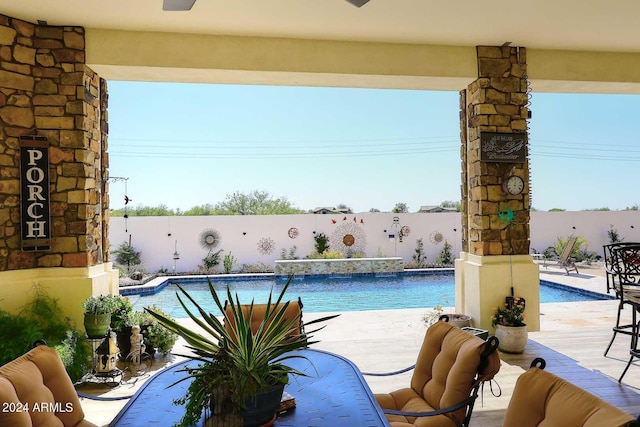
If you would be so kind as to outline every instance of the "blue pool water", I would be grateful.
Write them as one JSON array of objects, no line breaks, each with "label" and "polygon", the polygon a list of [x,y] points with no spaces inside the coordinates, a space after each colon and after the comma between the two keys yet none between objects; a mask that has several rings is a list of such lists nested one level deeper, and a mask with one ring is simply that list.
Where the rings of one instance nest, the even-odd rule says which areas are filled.
[{"label": "blue pool water", "polygon": [[[409,308],[432,308],[438,304],[445,307],[455,305],[453,274],[421,275],[399,274],[400,275],[378,277],[370,275],[355,276],[346,278],[315,278],[294,279],[287,290],[286,299],[302,299],[305,312],[352,311]],[[226,300],[226,288],[229,287],[233,295],[237,293],[241,303],[250,303],[252,298],[257,303],[265,303],[272,286],[276,293],[281,291],[287,279],[270,277],[245,280],[213,280],[212,282],[222,301]],[[178,278],[154,295],[128,295],[137,310],[155,304],[176,318],[182,318],[186,316],[176,297]],[[541,282],[541,302],[587,301],[607,298],[548,282]],[[211,298],[206,280],[195,281],[191,279],[181,282],[184,289],[210,313],[220,314]]]}]

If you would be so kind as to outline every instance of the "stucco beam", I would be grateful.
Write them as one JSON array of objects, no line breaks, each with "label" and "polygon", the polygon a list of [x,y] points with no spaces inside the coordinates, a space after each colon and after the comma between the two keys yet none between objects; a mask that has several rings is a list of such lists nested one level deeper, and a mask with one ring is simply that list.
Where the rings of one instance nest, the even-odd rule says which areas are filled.
[{"label": "stucco beam", "polygon": [[620,52],[565,51],[561,50],[543,50],[527,49],[528,76],[534,92],[596,93],[627,94],[640,94],[640,53]]},{"label": "stucco beam", "polygon": [[475,47],[467,47],[332,41],[318,40],[177,34],[86,29],[87,64],[104,78],[111,80],[170,81],[211,83],[229,83],[393,88],[410,89],[458,90],[474,79],[476,74]]},{"label": "stucco beam", "polygon": [[[460,90],[477,78],[476,47],[411,44],[358,42],[171,33],[124,31],[87,28],[86,32],[87,64],[106,80],[153,81],[205,83],[282,85],[439,90]],[[534,92],[599,93],[640,93],[640,54],[625,52],[570,51],[527,49],[528,76]]]}]

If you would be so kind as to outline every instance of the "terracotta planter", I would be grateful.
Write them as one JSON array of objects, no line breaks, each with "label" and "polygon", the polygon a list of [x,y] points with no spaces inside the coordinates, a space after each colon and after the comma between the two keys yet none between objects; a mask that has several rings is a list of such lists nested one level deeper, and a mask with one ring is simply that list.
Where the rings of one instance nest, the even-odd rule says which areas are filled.
[{"label": "terracotta planter", "polygon": [[526,347],[528,337],[528,333],[525,326],[512,326],[496,325],[495,335],[499,342],[499,350],[508,353],[523,353]]},{"label": "terracotta planter", "polygon": [[111,313],[101,314],[84,313],[84,325],[87,336],[92,339],[102,338],[105,337],[109,328],[111,320]]}]

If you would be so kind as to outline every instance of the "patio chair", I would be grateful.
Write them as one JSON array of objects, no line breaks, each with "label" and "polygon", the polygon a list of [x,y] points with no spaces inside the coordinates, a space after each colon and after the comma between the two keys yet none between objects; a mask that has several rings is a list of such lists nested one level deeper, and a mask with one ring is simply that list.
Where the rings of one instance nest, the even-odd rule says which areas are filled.
[{"label": "patio chair", "polygon": [[570,271],[575,270],[576,273],[579,274],[577,267],[574,260],[571,255],[577,243],[577,237],[573,236],[570,236],[567,241],[562,252],[556,261],[557,265],[561,267],[564,267],[568,276],[570,273]]},{"label": "patio chair", "polygon": [[603,245],[604,262],[604,266],[607,290],[609,294],[611,290],[615,290],[615,285],[621,266],[620,261],[616,259],[616,254],[612,252],[615,248],[623,246],[638,245],[640,243],[634,242],[617,242]]},{"label": "patio chair", "polygon": [[3,405],[0,415],[0,426],[24,427],[39,426],[56,426],[97,427],[92,423],[86,420],[81,404],[71,379],[68,374],[58,353],[52,348],[45,345],[39,345],[28,352],[0,367],[0,400]]},{"label": "patio chair", "polygon": [[[607,276],[608,285],[614,290],[618,302],[616,322],[613,328],[613,334],[604,354],[606,357],[618,333],[631,336],[632,338],[637,335],[636,326],[636,313],[639,305],[637,298],[640,294],[640,272],[637,272],[637,266],[629,261],[633,258],[633,254],[638,252],[639,243],[619,243],[604,246],[606,260],[605,263],[605,273]],[[630,323],[621,323],[621,315],[625,307],[630,307],[632,319]]]},{"label": "patio chair", "polygon": [[492,337],[485,341],[444,321],[439,321],[428,328],[415,365],[402,370],[385,374],[363,373],[367,375],[386,376],[414,370],[409,387],[401,389],[388,394],[375,394],[376,398],[392,427],[428,426],[447,427],[468,426],[480,386],[483,382],[491,380],[500,369],[500,360],[497,350],[499,339]]},{"label": "patio chair", "polygon": [[542,426],[583,427],[638,427],[640,423],[637,419],[590,393],[553,374],[543,370],[546,364],[542,358],[535,358],[528,371],[519,376],[503,420],[503,427],[533,427]]},{"label": "patio chair", "polygon": [[[297,302],[289,303],[285,311],[285,315],[286,320],[297,319],[292,325],[290,332],[292,339],[305,335],[305,330],[304,323],[302,319],[302,312],[303,304],[300,297]],[[253,304],[253,310],[251,313],[251,328],[253,333],[255,334],[264,318],[266,312],[267,304]],[[228,301],[225,301],[224,309],[230,321],[230,325],[225,323],[225,327],[228,331],[232,330],[235,321]],[[251,305],[249,304],[241,304],[240,307],[245,317],[249,316]],[[273,305],[273,309],[277,306]]]},{"label": "patio chair", "polygon": [[618,317],[620,314],[621,306],[627,305],[631,307],[632,311],[632,320],[630,324],[616,327],[613,328],[614,334],[611,340],[610,345],[613,341],[617,333],[623,333],[631,335],[630,356],[629,360],[619,379],[621,381],[635,358],[640,358],[640,349],[638,341],[640,333],[640,322],[637,315],[640,310],[640,244],[632,245],[620,245],[612,250],[621,266],[618,274],[619,300]]}]

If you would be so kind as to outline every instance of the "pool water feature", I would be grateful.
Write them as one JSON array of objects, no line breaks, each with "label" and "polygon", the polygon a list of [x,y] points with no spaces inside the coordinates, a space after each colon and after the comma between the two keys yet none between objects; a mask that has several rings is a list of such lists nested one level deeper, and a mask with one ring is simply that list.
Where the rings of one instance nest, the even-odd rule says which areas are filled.
[{"label": "pool water feature", "polygon": [[[350,277],[329,277],[295,278],[290,285],[285,298],[292,300],[300,297],[304,305],[304,312],[354,311],[411,308],[432,308],[438,305],[446,307],[455,305],[454,274],[436,274],[422,275],[398,274],[381,276],[367,275],[357,275]],[[206,279],[190,279],[171,278],[170,282],[157,293],[148,295],[128,295],[136,310],[155,304],[177,319],[187,317],[176,296],[177,288],[176,284],[181,284],[190,295],[209,312],[220,315],[210,295]],[[271,287],[277,293],[281,291],[286,282],[286,278],[276,278],[272,276],[249,278],[242,280],[227,280],[215,278],[211,280],[221,300],[227,300],[226,289],[228,285],[233,296],[237,293],[241,304],[249,304],[253,298],[256,303],[266,303]],[[607,298],[597,294],[568,287],[551,282],[541,281],[540,303],[597,300]]]}]

